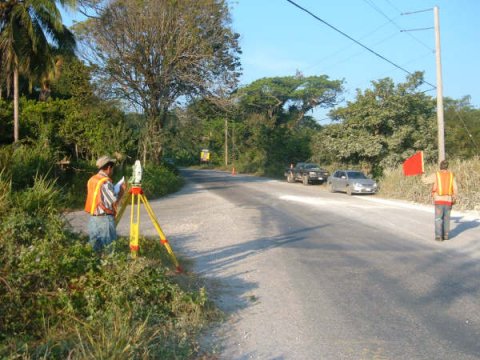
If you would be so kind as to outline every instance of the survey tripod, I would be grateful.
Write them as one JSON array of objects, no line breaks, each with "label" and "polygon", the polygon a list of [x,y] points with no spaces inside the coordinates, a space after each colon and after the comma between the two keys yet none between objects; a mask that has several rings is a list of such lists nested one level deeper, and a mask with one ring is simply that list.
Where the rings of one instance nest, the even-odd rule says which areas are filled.
[{"label": "survey tripod", "polygon": [[142,189],[140,184],[134,184],[128,191],[128,198],[123,201],[115,220],[116,224],[118,224],[125,211],[125,210],[129,202],[131,204],[130,219],[130,249],[132,258],[136,258],[139,248],[140,206],[142,202],[160,238],[160,243],[165,246],[166,249],[176,267],[176,272],[183,272],[170,245],[164,233],[161,228],[157,219]]}]

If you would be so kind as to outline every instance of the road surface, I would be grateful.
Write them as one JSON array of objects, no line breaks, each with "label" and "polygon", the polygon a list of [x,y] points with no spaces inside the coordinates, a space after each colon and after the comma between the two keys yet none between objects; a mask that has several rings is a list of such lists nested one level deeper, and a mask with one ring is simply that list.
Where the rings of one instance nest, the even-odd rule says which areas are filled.
[{"label": "road surface", "polygon": [[[193,270],[210,279],[216,286],[212,294],[219,307],[228,313],[227,321],[212,331],[205,341],[208,347],[222,359],[480,359],[480,218],[474,214],[452,212],[451,241],[434,242],[433,207],[381,199],[377,196],[350,196],[325,191],[324,186],[307,186],[262,178],[205,170],[181,170],[188,182],[181,191],[151,204],[175,252],[193,260]],[[157,235],[145,213],[140,228],[143,235]],[[120,234],[128,235],[128,219],[123,219],[119,227]],[[79,224],[87,221],[78,215],[75,220]]]}]

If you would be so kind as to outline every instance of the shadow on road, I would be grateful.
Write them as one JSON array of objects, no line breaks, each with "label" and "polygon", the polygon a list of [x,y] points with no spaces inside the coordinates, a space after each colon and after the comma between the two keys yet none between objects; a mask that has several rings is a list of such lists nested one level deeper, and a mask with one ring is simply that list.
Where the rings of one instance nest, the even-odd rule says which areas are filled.
[{"label": "shadow on road", "polygon": [[472,220],[464,220],[464,217],[460,216],[453,216],[455,217],[451,217],[451,225],[453,224],[452,223],[457,225],[450,231],[450,238],[453,238],[463,232],[477,227],[480,226],[480,220],[476,219]]}]

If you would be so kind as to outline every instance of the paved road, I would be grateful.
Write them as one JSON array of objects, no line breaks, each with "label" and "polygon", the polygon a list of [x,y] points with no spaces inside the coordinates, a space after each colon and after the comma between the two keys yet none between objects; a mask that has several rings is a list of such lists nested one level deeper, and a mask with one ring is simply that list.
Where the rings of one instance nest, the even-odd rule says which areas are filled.
[{"label": "paved road", "polygon": [[[179,193],[151,203],[175,251],[194,260],[193,269],[211,279],[214,284],[213,295],[219,306],[229,314],[227,322],[215,330],[207,340],[222,359],[480,359],[480,220],[476,216],[453,212],[452,217],[452,240],[440,243],[433,241],[433,207],[383,200],[376,196],[349,196],[339,193],[331,194],[319,186],[308,186],[214,171],[182,170],[189,183]],[[156,234],[145,215],[140,231],[148,236]],[[128,234],[128,223],[122,222],[120,231]]]}]

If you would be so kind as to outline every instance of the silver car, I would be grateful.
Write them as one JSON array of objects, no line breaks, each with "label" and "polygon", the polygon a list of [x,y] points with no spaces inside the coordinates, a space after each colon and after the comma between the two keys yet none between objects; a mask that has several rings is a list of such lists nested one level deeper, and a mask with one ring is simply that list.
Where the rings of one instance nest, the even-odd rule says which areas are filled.
[{"label": "silver car", "polygon": [[327,185],[330,192],[334,192],[339,191],[345,192],[349,195],[355,194],[366,193],[375,194],[378,190],[378,186],[376,182],[372,179],[367,177],[364,173],[360,171],[350,170],[336,170],[328,179]]}]

